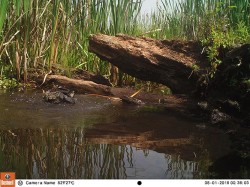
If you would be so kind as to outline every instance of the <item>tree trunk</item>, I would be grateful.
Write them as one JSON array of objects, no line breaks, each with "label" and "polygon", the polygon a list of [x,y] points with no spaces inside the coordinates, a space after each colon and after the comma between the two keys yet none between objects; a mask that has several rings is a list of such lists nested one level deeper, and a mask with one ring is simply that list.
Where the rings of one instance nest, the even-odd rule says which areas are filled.
[{"label": "tree trunk", "polygon": [[196,89],[196,84],[201,74],[202,70],[209,66],[204,57],[200,53],[202,49],[198,43],[190,41],[189,42],[171,41],[165,40],[161,41],[143,37],[133,37],[125,35],[110,36],[101,34],[96,35],[91,35],[89,39],[89,51],[95,53],[98,57],[111,63],[119,68],[124,72],[128,74],[143,80],[157,82],[166,85],[171,89],[173,93],[179,93],[189,94]]}]

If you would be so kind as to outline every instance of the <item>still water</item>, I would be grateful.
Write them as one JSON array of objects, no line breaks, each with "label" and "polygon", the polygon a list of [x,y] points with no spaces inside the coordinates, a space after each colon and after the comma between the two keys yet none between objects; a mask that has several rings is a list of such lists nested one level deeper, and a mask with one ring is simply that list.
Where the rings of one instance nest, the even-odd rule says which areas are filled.
[{"label": "still water", "polygon": [[18,178],[30,178],[35,179],[44,178],[53,179],[57,178],[64,179],[176,179],[193,179],[208,178],[217,174],[209,168],[215,161],[231,152],[227,135],[218,129],[196,120],[186,119],[170,112],[159,106],[131,106],[101,98],[92,96],[76,95],[77,101],[76,105],[64,104],[51,104],[43,102],[41,93],[0,93],[0,171],[15,171]]}]

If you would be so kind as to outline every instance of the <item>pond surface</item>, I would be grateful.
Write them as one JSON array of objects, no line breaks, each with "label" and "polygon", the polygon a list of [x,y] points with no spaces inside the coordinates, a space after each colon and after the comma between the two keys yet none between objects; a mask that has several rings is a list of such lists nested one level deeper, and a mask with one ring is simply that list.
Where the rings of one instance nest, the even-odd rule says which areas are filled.
[{"label": "pond surface", "polygon": [[45,103],[42,99],[42,93],[0,93],[0,171],[15,171],[18,178],[30,178],[35,179],[44,178],[53,179],[57,178],[64,179],[137,179],[195,179],[208,178],[218,175],[215,171],[210,171],[210,166],[217,160],[231,153],[230,143],[226,134],[218,129],[203,123],[181,117],[166,110],[160,106],[130,106],[103,98],[84,95],[76,95],[77,101],[76,105],[64,104],[53,104]]}]

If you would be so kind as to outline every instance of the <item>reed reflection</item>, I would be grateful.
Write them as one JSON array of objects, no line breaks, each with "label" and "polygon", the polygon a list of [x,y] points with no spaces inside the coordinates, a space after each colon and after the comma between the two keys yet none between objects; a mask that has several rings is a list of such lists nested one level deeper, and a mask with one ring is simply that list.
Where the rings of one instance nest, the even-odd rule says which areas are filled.
[{"label": "reed reflection", "polygon": [[150,150],[141,150],[128,145],[100,144],[93,144],[90,139],[86,138],[84,128],[64,128],[62,129],[26,129],[0,130],[0,163],[1,161],[0,171],[15,171],[18,178],[45,178],[52,179],[56,178],[65,179],[111,179],[134,178],[194,178],[199,172],[199,167],[198,162],[182,160],[178,155],[161,154]]}]

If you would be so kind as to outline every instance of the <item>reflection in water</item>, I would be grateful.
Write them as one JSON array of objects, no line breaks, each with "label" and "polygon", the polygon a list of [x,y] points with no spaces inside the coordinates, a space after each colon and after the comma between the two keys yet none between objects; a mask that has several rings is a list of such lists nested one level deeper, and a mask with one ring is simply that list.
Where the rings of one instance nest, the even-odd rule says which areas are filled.
[{"label": "reflection in water", "polygon": [[227,154],[229,150],[228,138],[223,134],[212,128],[201,129],[196,127],[197,123],[191,120],[183,119],[170,113],[162,108],[159,112],[157,107],[153,106],[147,108],[124,105],[120,103],[113,103],[108,100],[86,96],[76,96],[78,100],[75,105],[53,105],[43,102],[40,93],[15,94],[11,95],[0,93],[0,171],[15,171],[18,178],[46,178],[51,179],[55,178],[66,179],[97,179],[144,178],[161,179],[168,178],[172,179],[195,178],[206,178],[210,175],[208,169],[211,164],[211,160],[217,159]]},{"label": "reflection in water", "polygon": [[37,130],[29,129],[21,129],[9,131],[1,131],[1,160],[5,160],[1,166],[1,170],[5,170],[16,171],[19,178],[125,178],[125,173],[120,165],[123,165],[123,156],[126,150],[124,146],[122,147],[110,145],[94,145],[88,144],[87,140],[84,139],[84,129],[76,128],[78,129],[47,129],[45,130],[41,129]]},{"label": "reflection in water", "polygon": [[167,155],[167,162],[168,160],[166,174],[168,176],[167,178],[177,179],[188,178],[194,178],[193,174],[197,172],[198,172],[198,164],[197,162],[189,161],[185,161],[181,159],[180,160],[180,156],[175,156]]},{"label": "reflection in water", "polygon": [[16,171],[18,178],[58,178],[91,179],[95,178],[99,179],[139,178],[194,178],[194,175],[199,172],[198,162],[181,160],[180,156],[165,154],[160,154],[156,152],[147,150],[140,150],[128,145],[94,144],[89,143],[89,140],[84,137],[85,131],[83,128],[77,128],[73,129],[26,129],[0,130],[0,158],[1,162],[0,171]]}]

